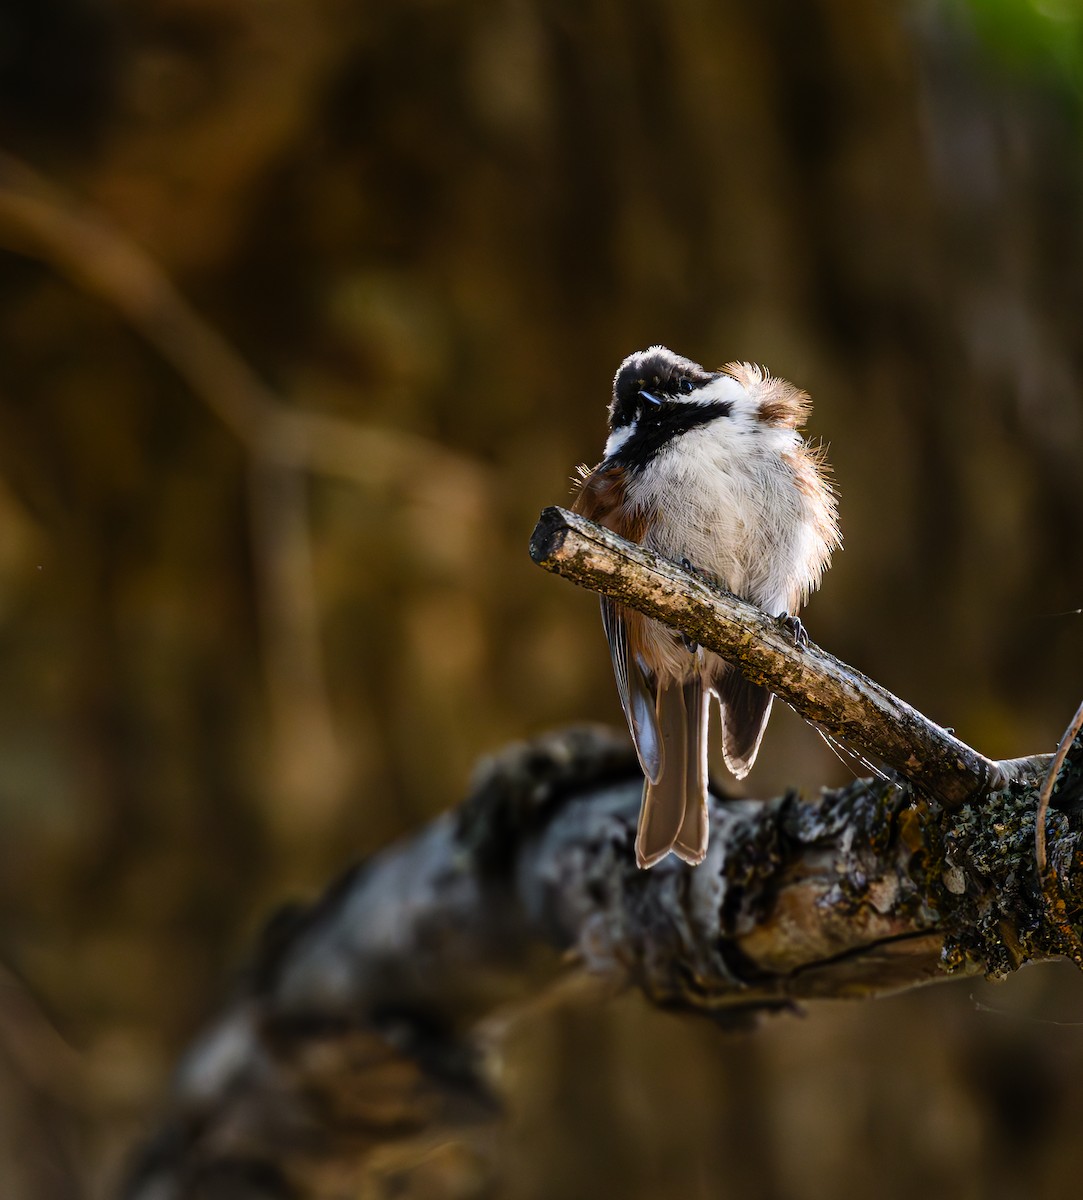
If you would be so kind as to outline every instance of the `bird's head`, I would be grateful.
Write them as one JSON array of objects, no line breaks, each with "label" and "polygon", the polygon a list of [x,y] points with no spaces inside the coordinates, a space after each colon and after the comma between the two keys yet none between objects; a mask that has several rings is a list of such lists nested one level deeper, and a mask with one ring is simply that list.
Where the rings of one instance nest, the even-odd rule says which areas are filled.
[{"label": "bird's head", "polygon": [[617,370],[609,412],[609,436],[606,446],[606,458],[621,456],[635,466],[647,461],[679,435],[701,425],[730,415],[743,389],[725,372],[712,372],[659,344],[628,356]]}]

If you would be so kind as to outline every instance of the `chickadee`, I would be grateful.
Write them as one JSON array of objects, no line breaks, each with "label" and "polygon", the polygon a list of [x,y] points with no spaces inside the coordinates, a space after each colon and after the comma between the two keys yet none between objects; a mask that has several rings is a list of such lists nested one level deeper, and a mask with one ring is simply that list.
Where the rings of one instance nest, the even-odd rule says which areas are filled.
[{"label": "chickadee", "polygon": [[[713,582],[800,629],[794,614],[820,582],[833,550],[841,544],[835,503],[822,451],[809,445],[798,432],[811,406],[808,394],[748,363],[734,363],[713,372],[658,345],[626,357],[615,376],[604,459],[592,471],[582,467],[575,511],[626,538],[689,565]],[[713,652],[694,646],[665,626],[604,597],[602,615],[620,698],[646,781],[635,844],[638,866],[650,867],[671,851],[693,866],[704,860],[708,839],[707,790],[707,721],[711,695],[720,701],[724,763],[737,778],[745,777],[756,759],[773,697]]]}]

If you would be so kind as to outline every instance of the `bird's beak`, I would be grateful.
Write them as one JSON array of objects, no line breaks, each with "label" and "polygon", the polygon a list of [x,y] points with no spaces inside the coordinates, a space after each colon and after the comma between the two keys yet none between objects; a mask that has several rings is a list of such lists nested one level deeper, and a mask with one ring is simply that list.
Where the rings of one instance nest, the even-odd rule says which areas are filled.
[{"label": "bird's beak", "polygon": [[640,390],[638,394],[650,403],[656,406],[661,406],[662,401],[646,390]]}]

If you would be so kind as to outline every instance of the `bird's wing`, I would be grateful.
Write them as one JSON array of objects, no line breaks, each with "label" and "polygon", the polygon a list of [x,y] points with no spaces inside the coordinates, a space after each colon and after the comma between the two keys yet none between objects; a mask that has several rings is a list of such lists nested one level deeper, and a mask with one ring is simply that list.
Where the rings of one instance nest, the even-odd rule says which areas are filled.
[{"label": "bird's wing", "polygon": [[735,668],[724,663],[710,681],[710,689],[718,698],[721,708],[722,746],[724,760],[728,769],[739,779],[747,775],[755,761],[770,713],[773,696],[767,689],[750,682]]},{"label": "bird's wing", "polygon": [[603,624],[608,642],[619,695],[643,773],[649,782],[657,782],[664,766],[664,753],[656,709],[656,685],[652,675],[643,667],[639,658],[629,646],[626,610],[608,597],[601,597],[601,609]]}]

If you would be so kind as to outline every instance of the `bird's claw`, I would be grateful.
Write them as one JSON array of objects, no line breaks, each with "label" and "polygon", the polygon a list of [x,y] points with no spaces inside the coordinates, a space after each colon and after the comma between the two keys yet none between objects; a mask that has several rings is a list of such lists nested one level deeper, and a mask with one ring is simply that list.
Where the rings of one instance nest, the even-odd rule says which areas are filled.
[{"label": "bird's claw", "polygon": [[[715,582],[708,574],[696,567],[687,557],[680,559],[682,568],[709,586],[715,586]],[[682,644],[686,650],[694,656],[699,655],[702,649],[700,645],[688,636],[682,633],[680,637]]]},{"label": "bird's claw", "polygon": [[808,646],[810,640],[807,632],[799,617],[786,613],[778,615],[777,621],[780,627],[788,631],[793,637],[796,647],[803,648]]},{"label": "bird's claw", "polygon": [[697,642],[684,633],[680,633],[680,640],[683,646],[688,652],[694,656],[700,652],[701,648]]},{"label": "bird's claw", "polygon": [[693,575],[709,586],[713,587],[717,587],[717,582],[705,571],[697,567],[687,558],[682,558],[680,566],[687,572]]}]

